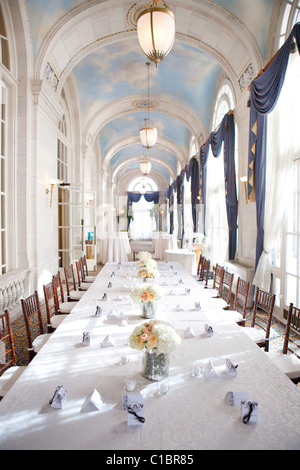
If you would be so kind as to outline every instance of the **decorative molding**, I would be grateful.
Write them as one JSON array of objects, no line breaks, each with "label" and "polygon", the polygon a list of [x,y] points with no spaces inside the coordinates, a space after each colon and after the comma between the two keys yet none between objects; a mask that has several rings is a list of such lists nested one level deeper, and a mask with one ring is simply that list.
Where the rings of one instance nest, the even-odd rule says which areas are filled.
[{"label": "decorative molding", "polygon": [[56,91],[57,91],[59,80],[57,76],[49,62],[47,62],[44,73],[45,77],[48,81],[53,89]]},{"label": "decorative molding", "polygon": [[254,78],[254,70],[252,64],[250,63],[246,68],[242,75],[240,77],[238,81],[239,85],[241,91],[244,91],[248,86]]}]

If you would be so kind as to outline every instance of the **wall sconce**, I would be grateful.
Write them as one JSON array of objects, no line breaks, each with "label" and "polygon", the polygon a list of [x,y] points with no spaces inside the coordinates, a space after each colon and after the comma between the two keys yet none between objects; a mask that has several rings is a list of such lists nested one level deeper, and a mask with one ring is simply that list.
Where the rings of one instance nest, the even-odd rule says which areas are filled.
[{"label": "wall sconce", "polygon": [[52,207],[53,194],[53,190],[55,185],[58,184],[59,180],[55,179],[51,179],[49,180],[50,188],[51,189],[47,188],[46,189],[46,194],[49,194],[50,192],[50,207]]},{"label": "wall sconce", "polygon": [[246,204],[248,204],[247,191],[247,176],[242,176],[244,177],[240,177],[240,180],[244,185],[245,196]]}]

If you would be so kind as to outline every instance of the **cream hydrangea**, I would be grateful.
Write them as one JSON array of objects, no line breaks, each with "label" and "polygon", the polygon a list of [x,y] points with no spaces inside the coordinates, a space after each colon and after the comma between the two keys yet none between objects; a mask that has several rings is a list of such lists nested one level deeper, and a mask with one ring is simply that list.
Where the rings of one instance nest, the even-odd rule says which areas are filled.
[{"label": "cream hydrangea", "polygon": [[163,291],[161,287],[156,285],[144,283],[142,283],[134,287],[130,294],[131,298],[134,303],[139,303],[157,300],[161,300],[163,296]]},{"label": "cream hydrangea", "polygon": [[152,257],[151,253],[146,251],[142,251],[140,252],[136,255],[137,259],[141,260],[144,259],[151,259]]},{"label": "cream hydrangea", "polygon": [[129,338],[129,343],[131,348],[141,350],[145,349],[150,350],[154,350],[160,353],[169,353],[175,350],[181,344],[181,339],[177,332],[171,324],[161,321],[153,320],[136,327]]}]

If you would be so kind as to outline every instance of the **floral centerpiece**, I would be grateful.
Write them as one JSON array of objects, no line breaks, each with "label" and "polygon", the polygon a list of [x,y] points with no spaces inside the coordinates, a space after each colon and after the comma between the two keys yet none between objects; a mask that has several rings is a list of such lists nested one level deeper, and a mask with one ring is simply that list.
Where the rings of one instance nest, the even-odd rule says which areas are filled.
[{"label": "floral centerpiece", "polygon": [[151,318],[155,315],[156,307],[156,301],[161,300],[163,296],[163,292],[161,287],[156,285],[148,284],[138,284],[131,292],[131,297],[133,302],[141,305],[142,309],[142,313],[141,314],[142,318]]},{"label": "floral centerpiece", "polygon": [[142,251],[144,252],[140,252],[136,255],[137,259],[141,260],[144,259],[151,259],[152,257],[151,253],[146,251]]},{"label": "floral centerpiece", "polygon": [[129,339],[129,343],[131,348],[139,350],[145,350],[145,354],[143,362],[143,375],[150,380],[159,380],[167,376],[169,372],[169,354],[177,348],[181,344],[181,339],[174,327],[168,323],[163,321],[151,320],[135,328]]},{"label": "floral centerpiece", "polygon": [[157,269],[157,263],[154,259],[144,258],[139,261],[140,270],[139,268],[137,275],[137,276],[142,278],[145,280],[154,280],[154,279],[159,277],[159,272]]}]

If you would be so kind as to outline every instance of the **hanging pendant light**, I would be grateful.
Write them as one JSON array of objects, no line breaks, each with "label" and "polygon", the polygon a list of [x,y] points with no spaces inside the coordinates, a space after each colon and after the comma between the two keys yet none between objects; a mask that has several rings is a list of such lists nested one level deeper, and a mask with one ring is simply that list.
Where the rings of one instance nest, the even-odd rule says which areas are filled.
[{"label": "hanging pendant light", "polygon": [[153,0],[146,9],[140,13],[137,19],[137,30],[138,38],[141,48],[150,61],[154,62],[156,65],[165,58],[172,48],[175,38],[175,16],[163,0],[160,2],[164,5],[160,7],[158,5],[159,0]]},{"label": "hanging pendant light", "polygon": [[151,163],[147,161],[144,161],[140,163],[140,168],[141,172],[145,175],[148,175],[150,173],[151,169]]},{"label": "hanging pendant light", "polygon": [[151,123],[149,115],[150,100],[149,97],[149,68],[151,64],[151,63],[147,62],[146,64],[148,68],[148,118],[144,120],[145,124],[144,125],[140,130],[140,139],[143,146],[148,149],[152,147],[156,144],[158,133],[157,135],[157,130]]}]

